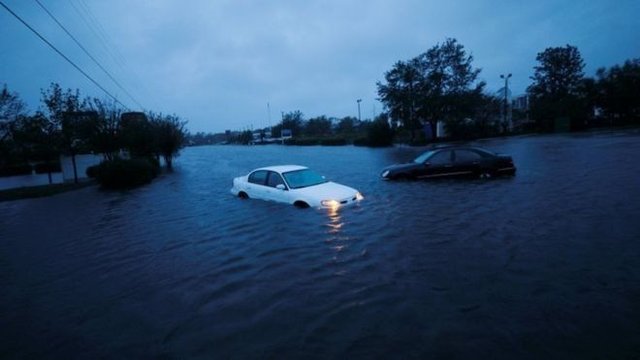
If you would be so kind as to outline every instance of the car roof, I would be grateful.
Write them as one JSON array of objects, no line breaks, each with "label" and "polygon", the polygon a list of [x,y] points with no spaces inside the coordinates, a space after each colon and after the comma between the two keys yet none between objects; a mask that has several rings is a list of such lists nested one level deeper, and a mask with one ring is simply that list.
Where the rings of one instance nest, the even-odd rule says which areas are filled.
[{"label": "car roof", "polygon": [[252,172],[260,170],[264,170],[273,171],[280,173],[288,172],[293,171],[306,169],[308,168],[303,166],[297,165],[276,165],[272,166],[263,167],[253,170]]}]

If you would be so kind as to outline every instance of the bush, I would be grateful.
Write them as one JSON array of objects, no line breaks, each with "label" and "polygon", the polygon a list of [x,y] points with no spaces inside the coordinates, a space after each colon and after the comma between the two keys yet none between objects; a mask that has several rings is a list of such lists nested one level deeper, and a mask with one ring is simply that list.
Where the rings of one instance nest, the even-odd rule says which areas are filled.
[{"label": "bush", "polygon": [[368,131],[367,135],[369,144],[367,146],[378,147],[385,147],[393,145],[393,141],[394,133],[385,118],[379,118],[372,123]]},{"label": "bush", "polygon": [[347,145],[348,143],[347,139],[339,137],[304,137],[302,138],[293,138],[285,140],[285,145],[306,146],[314,146],[318,145],[325,146],[338,146]]},{"label": "bush", "polygon": [[34,166],[36,175],[37,174],[43,174],[51,172],[61,172],[61,165],[58,161],[54,163],[39,163]]},{"label": "bush", "polygon": [[1,168],[0,169],[0,177],[16,176],[21,175],[28,175],[32,174],[32,169],[31,165],[27,164],[22,164],[18,165],[9,166]]},{"label": "bush", "polygon": [[383,147],[393,146],[394,132],[389,125],[385,118],[379,118],[371,123],[367,131],[367,136],[355,139],[353,144],[356,146]]},{"label": "bush", "polygon": [[361,137],[354,139],[353,143],[355,147],[356,146],[368,146],[368,139],[365,137]]},{"label": "bush", "polygon": [[135,187],[150,183],[158,174],[158,168],[152,162],[147,159],[141,158],[136,159],[121,159],[107,160],[100,163],[95,169],[91,170],[87,169],[87,176],[91,172],[103,188],[112,189],[126,189]]},{"label": "bush", "polygon": [[86,175],[90,178],[94,179],[97,178],[97,174],[99,170],[100,166],[101,165],[92,165],[94,166],[89,166],[86,170]]},{"label": "bush", "polygon": [[347,139],[343,138],[325,138],[320,140],[320,145],[327,146],[343,146],[348,144]]},{"label": "bush", "polygon": [[319,140],[315,138],[293,138],[285,140],[285,145],[306,146],[310,146],[319,145]]}]

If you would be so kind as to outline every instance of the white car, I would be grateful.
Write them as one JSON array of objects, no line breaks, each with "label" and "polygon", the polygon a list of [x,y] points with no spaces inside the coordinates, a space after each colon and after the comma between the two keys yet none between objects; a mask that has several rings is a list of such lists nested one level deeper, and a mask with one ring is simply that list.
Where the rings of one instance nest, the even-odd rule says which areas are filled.
[{"label": "white car", "polygon": [[234,178],[231,193],[241,198],[253,198],[288,203],[299,207],[336,208],[358,202],[364,198],[358,191],[350,187],[329,181],[314,171],[304,166],[292,165],[282,165],[261,168],[253,170],[248,175]]}]

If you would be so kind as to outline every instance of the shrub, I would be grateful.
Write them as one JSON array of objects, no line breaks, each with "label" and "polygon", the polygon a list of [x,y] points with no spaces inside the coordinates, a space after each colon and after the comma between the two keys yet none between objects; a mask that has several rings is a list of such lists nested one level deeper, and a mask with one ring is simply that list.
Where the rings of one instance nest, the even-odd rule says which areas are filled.
[{"label": "shrub", "polygon": [[368,142],[368,146],[375,147],[385,147],[393,145],[393,141],[394,133],[388,123],[386,119],[380,118],[373,122],[368,130],[367,134]]},{"label": "shrub", "polygon": [[325,138],[320,140],[320,145],[327,146],[340,146],[347,145],[348,143],[346,139],[344,138]]},{"label": "shrub", "polygon": [[389,125],[385,118],[381,118],[372,122],[367,131],[367,136],[358,138],[354,140],[354,146],[381,147],[393,146],[394,132]]},{"label": "shrub", "polygon": [[121,159],[107,160],[102,162],[93,170],[87,170],[87,176],[91,171],[103,188],[112,189],[126,189],[135,187],[150,183],[158,174],[158,168],[147,159],[143,158],[135,159]]},{"label": "shrub", "polygon": [[319,145],[319,140],[315,138],[293,138],[285,140],[285,145],[306,146],[310,146]]},{"label": "shrub", "polygon": [[347,139],[339,137],[303,137],[301,138],[293,138],[285,140],[285,145],[306,146],[314,146],[318,145],[325,146],[334,146],[347,145],[348,143]]},{"label": "shrub", "polygon": [[86,170],[86,174],[89,178],[93,178],[93,179],[97,178],[97,174],[99,170],[100,165],[92,165],[94,166],[89,166]]},{"label": "shrub", "polygon": [[355,147],[356,146],[368,146],[368,139],[365,137],[361,137],[354,139],[353,143]]}]

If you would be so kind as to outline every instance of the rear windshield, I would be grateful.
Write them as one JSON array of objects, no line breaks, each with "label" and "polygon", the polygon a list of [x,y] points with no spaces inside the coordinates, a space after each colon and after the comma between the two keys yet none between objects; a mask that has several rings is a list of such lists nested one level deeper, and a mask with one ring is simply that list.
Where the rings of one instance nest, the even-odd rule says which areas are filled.
[{"label": "rear windshield", "polygon": [[286,172],[282,174],[291,189],[303,188],[306,187],[321,184],[327,182],[324,177],[312,170],[308,169],[303,169],[294,171]]}]

